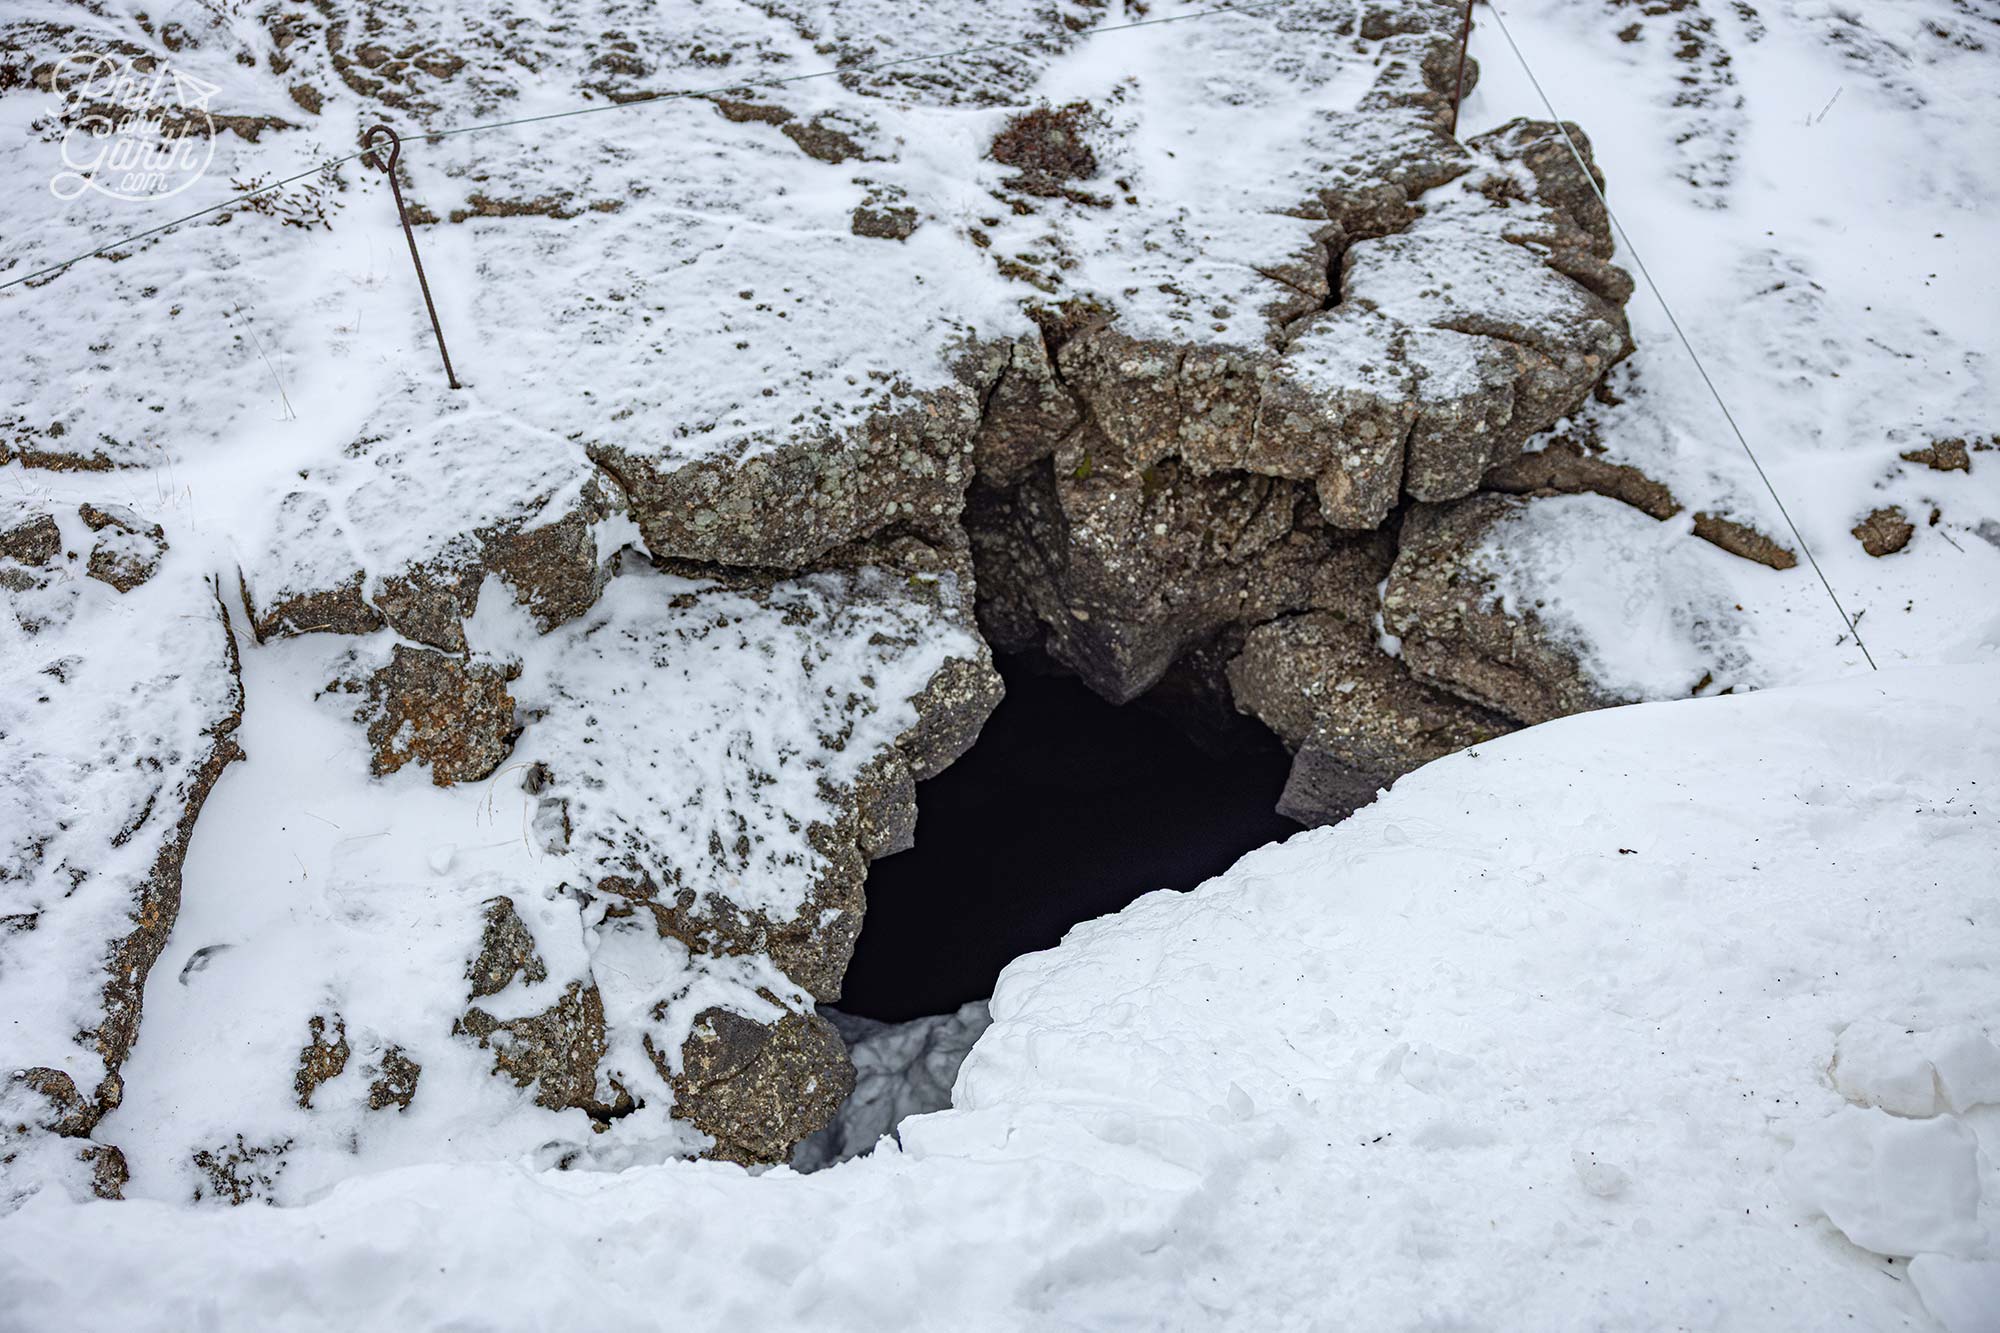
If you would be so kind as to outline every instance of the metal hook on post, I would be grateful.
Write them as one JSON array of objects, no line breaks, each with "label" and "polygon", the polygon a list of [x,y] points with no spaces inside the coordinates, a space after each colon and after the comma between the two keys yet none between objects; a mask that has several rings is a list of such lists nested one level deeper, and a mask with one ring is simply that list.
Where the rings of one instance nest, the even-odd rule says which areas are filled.
[{"label": "metal hook on post", "polygon": [[[363,160],[385,173],[389,181],[415,269],[450,387],[455,391],[463,387],[456,379],[442,332],[395,169],[400,159],[401,139],[387,124],[377,124],[362,134]],[[390,142],[386,160],[377,152],[377,145],[384,137]]]},{"label": "metal hook on post", "polygon": [[1456,84],[1449,131],[1452,137],[1456,138],[1459,112],[1462,101],[1473,4],[1474,0],[1466,0],[1462,25],[1460,55],[1457,68]]}]

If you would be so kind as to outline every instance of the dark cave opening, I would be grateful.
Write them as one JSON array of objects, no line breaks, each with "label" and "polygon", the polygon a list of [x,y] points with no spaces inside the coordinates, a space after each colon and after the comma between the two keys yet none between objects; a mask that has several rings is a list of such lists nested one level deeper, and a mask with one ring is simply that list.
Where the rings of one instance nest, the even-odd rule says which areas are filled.
[{"label": "dark cave opening", "polygon": [[1004,965],[1022,954],[1050,947],[1075,923],[1113,912],[1154,888],[1188,889],[1224,870],[1247,851],[1300,830],[1274,811],[1290,762],[1280,741],[1247,717],[1226,746],[1199,746],[1153,708],[1110,705],[1073,677],[1046,674],[1024,659],[999,660],[1008,691],[972,748],[941,775],[918,786],[919,815],[914,848],[873,862],[866,887],[868,908],[838,1008],[891,1023],[947,1011],[990,994]]}]

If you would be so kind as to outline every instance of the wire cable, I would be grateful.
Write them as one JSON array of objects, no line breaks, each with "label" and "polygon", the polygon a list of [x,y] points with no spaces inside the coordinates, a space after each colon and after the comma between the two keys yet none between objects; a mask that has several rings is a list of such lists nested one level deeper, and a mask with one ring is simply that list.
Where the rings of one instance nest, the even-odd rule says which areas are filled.
[{"label": "wire cable", "polygon": [[[643,106],[663,101],[706,98],[746,89],[775,87],[838,76],[868,74],[907,65],[954,59],[991,52],[1032,49],[1040,43],[1039,38],[985,43],[945,51],[920,54],[857,65],[839,66],[793,75],[735,81],[725,85],[701,89],[661,91],[617,101],[430,132],[410,132],[405,140],[430,141]],[[364,154],[359,151],[316,164],[306,170],[259,187],[0,284],[0,291],[56,273],[71,265],[123,247],[361,158]],[[1230,5],[1088,29],[1074,35],[1080,40],[1172,23],[1203,19],[1231,13],[1249,13],[1283,7],[1299,0],[1256,0],[1248,4]]]},{"label": "wire cable", "polygon": [[1512,35],[1497,4],[1487,0],[1496,24],[1563,138],[1628,253],[1658,303],[1709,392],[1835,608],[1872,671],[1879,668],[1812,551],[1691,342],[1619,218],[1610,205],[1591,168]]}]

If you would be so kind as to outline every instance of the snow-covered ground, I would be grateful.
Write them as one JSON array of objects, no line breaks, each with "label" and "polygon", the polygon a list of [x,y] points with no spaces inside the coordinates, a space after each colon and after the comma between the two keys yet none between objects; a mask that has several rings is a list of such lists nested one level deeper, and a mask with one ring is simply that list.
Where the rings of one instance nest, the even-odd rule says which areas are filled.
[{"label": "snow-covered ground", "polygon": [[[1878,663],[1990,659],[2000,645],[2000,600],[1974,591],[2000,585],[2000,320],[2000,100],[1991,78],[2000,44],[2000,9],[1971,0],[1843,4],[1812,0],[1729,3],[1724,0],[1501,0],[1497,12],[1559,114],[1582,125],[1609,177],[1609,200],[1628,238],[1617,259],[1637,276],[1636,247]],[[1571,558],[1588,528],[1620,519],[1575,512],[1618,507],[1597,499],[1529,509],[1545,540],[1509,533],[1515,585],[1583,641],[1618,645],[1622,660],[1601,663],[1608,681],[1656,690],[1693,643],[1748,667],[1731,684],[1807,678],[1863,662],[1821,587],[1804,567],[1783,577],[1702,551],[1637,550],[1607,563]],[[1634,464],[1675,492],[1682,532],[1700,510],[1744,521],[1791,546],[1790,533],[1644,280],[1629,307],[1638,352],[1611,377],[1620,404],[1593,403],[1573,424],[1612,461]],[[1461,114],[1462,133],[1548,112],[1487,4],[1475,8],[1471,52],[1482,73]],[[1901,552],[1873,558],[1849,531],[1873,511],[1897,505],[1916,532]],[[1954,439],[1967,445],[1967,470],[1941,471],[1902,457]]]},{"label": "snow-covered ground", "polygon": [[9,1327],[879,1327],[1831,1328],[1989,1329],[2000,1300],[2000,1003],[2000,674],[1967,667],[1901,670],[1834,684],[1620,709],[1557,721],[1433,763],[1348,822],[1263,849],[1193,893],[1155,893],[1009,968],[946,1111],[903,1123],[900,1146],[808,1176],[679,1162],[612,1173],[539,1173],[524,1161],[422,1166],[350,1180],[303,1207],[197,1211],[153,1200],[75,1206],[44,1192],[0,1224],[0,1322]]}]

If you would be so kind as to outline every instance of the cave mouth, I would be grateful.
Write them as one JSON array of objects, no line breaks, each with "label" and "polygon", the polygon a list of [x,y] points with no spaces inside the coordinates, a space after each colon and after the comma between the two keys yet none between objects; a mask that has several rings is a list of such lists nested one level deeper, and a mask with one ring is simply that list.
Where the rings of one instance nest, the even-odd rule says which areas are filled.
[{"label": "cave mouth", "polygon": [[1300,830],[1274,809],[1289,772],[1289,756],[1274,735],[1247,717],[1219,745],[1211,727],[1200,746],[1157,707],[1110,705],[1072,676],[1053,674],[1042,661],[1003,657],[997,662],[1008,691],[972,748],[947,770],[916,788],[919,813],[914,848],[874,861],[866,882],[866,915],[838,1008],[887,1023],[950,1012],[966,1002],[988,997],[1001,970],[1017,956],[1054,946],[1072,925],[1117,910],[1155,888],[1186,890],[1229,867],[1246,852]]}]

